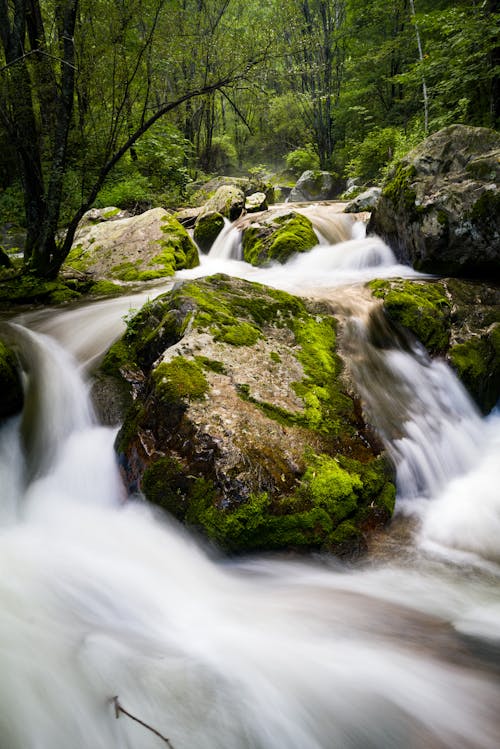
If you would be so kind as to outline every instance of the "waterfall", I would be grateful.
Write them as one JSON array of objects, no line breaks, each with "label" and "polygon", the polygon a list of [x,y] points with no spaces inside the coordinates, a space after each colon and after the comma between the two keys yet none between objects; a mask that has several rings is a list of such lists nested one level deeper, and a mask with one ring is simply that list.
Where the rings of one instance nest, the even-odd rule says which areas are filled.
[{"label": "waterfall", "polygon": [[[431,362],[417,345],[378,327],[376,313],[367,324],[358,313],[344,334],[352,340],[355,374],[363,389],[367,412],[380,431],[398,469],[399,505],[409,512],[415,506],[420,525],[416,544],[401,558],[383,554],[352,568],[328,558],[299,561],[276,557],[231,561],[218,558],[164,514],[147,506],[139,497],[125,497],[113,452],[114,430],[95,423],[80,365],[98,355],[105,343],[98,336],[104,317],[110,341],[118,333],[128,306],[138,306],[139,298],[88,305],[78,318],[86,344],[75,348],[80,364],[58,345],[74,336],[75,310],[26,315],[9,329],[26,371],[27,406],[24,414],[5,423],[0,430],[0,475],[4,487],[0,517],[0,743],[4,749],[153,749],[166,744],[150,727],[169,740],[174,749],[396,749],[406,744],[415,749],[496,749],[500,732],[498,549],[498,448],[500,441],[500,416],[481,419],[450,370],[441,362]],[[305,265],[251,270],[284,288],[317,284],[323,293],[339,284],[339,267],[323,244],[308,255],[315,268],[304,281]],[[359,280],[386,267],[370,255],[377,242],[369,238],[356,250],[360,238],[344,241],[344,252],[373,258],[365,264],[357,259],[349,272]],[[244,263],[219,259],[228,272]],[[116,705],[144,722],[139,724]]]}]

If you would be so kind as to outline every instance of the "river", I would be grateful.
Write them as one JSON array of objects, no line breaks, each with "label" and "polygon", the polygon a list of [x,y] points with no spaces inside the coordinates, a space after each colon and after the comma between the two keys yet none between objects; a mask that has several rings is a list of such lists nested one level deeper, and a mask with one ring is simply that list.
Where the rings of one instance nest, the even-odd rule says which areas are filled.
[{"label": "river", "polygon": [[[396,344],[375,352],[367,339],[365,323],[354,304],[350,321],[356,374],[369,414],[376,423],[397,468],[398,498],[395,520],[362,561],[347,565],[325,554],[301,558],[281,554],[230,561],[204,545],[169,518],[146,506],[140,497],[125,497],[113,450],[116,428],[99,424],[89,397],[92,367],[124,327],[124,318],[150,297],[169,287],[168,283],[134,295],[75,308],[29,312],[15,318],[9,328],[27,372],[25,413],[3,424],[0,433],[1,526],[0,537],[0,749],[152,749],[163,746],[190,749],[497,749],[500,738],[500,657],[500,414],[482,418],[449,368],[441,361],[431,362],[416,343],[402,349]],[[332,247],[319,226],[319,247],[280,266],[255,270],[238,259],[238,238],[228,226],[221,246],[195,269],[177,274],[181,278],[225,272],[298,293],[333,299],[372,277],[417,274],[397,264],[389,249],[377,238],[364,238],[361,225],[355,225],[351,238]]]}]

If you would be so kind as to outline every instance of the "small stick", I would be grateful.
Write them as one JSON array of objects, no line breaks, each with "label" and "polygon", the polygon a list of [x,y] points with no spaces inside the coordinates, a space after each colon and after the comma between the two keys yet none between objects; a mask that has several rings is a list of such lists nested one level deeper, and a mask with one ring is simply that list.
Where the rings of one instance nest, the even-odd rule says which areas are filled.
[{"label": "small stick", "polygon": [[164,736],[154,728],[132,714],[122,707],[122,705],[120,704],[118,696],[114,696],[111,701],[114,706],[116,719],[118,719],[121,712],[144,727],[149,730],[165,742],[168,747],[174,749],[173,745],[168,738]]}]

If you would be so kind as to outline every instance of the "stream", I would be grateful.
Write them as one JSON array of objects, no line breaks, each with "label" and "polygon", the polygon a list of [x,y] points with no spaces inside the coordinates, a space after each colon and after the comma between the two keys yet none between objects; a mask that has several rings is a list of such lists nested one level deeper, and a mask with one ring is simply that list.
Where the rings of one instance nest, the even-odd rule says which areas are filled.
[{"label": "stream", "polygon": [[[396,262],[390,249],[377,237],[365,237],[361,223],[349,229],[348,238],[333,245],[323,210],[315,223],[320,244],[310,252],[268,269],[253,268],[241,261],[237,230],[230,225],[199,268],[178,273],[177,279],[118,299],[99,301],[76,308],[26,312],[6,326],[26,370],[26,405],[22,415],[3,423],[0,430],[0,568],[0,749],[253,749],[498,749],[500,730],[500,412],[483,418],[444,361],[430,361],[418,343],[374,349],[367,334],[364,305],[348,300],[362,296],[360,285],[371,278],[420,275]],[[123,491],[113,448],[117,428],[99,424],[89,397],[91,369],[124,328],[124,319],[151,297],[171,287],[175,280],[219,273],[238,276],[306,296],[318,296],[342,307],[352,347],[353,370],[368,412],[397,468],[398,503],[394,520],[359,563],[345,564],[326,554],[300,558],[284,554],[229,560],[205,545],[170,518]]]}]

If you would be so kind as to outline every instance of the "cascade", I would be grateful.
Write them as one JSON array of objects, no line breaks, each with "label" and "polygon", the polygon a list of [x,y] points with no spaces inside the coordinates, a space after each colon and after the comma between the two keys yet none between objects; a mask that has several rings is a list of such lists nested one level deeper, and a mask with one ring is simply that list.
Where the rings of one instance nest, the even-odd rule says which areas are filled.
[{"label": "cascade", "polygon": [[[497,454],[500,437],[500,416],[481,419],[453,375],[442,362],[430,362],[419,347],[384,327],[375,309],[366,320],[359,305],[344,333],[352,340],[353,373],[364,393],[365,406],[398,468],[399,504],[405,513],[415,513],[420,524],[411,548],[399,557],[396,541],[390,554],[351,568],[327,558],[303,560],[261,557],[237,561],[221,560],[166,516],[146,506],[140,497],[124,497],[113,450],[115,430],[95,423],[80,365],[94,360],[120,331],[124,312],[141,304],[142,296],[44,315],[26,313],[8,328],[25,365],[29,404],[24,414],[5,423],[0,430],[0,476],[6,489],[0,519],[0,727],[5,749],[154,749],[166,741],[116,708],[117,704],[169,739],[174,749],[398,749],[405,744],[413,749],[496,749],[500,730],[499,633],[498,498],[485,482],[500,482]],[[349,278],[361,281],[396,267],[390,256],[386,267],[373,253],[374,239],[355,238],[342,243],[359,255],[346,277],[320,246],[308,254],[312,269],[305,281],[294,264],[264,270],[243,268],[241,261],[218,258],[219,266],[282,288],[317,288],[322,296]],[[71,346],[76,362],[56,341],[68,346],[77,313],[85,344]],[[453,497],[458,497],[458,518],[450,533],[438,533],[454,514]],[[465,522],[467,501],[474,518],[474,530]],[[210,261],[197,272],[210,272]]]}]

